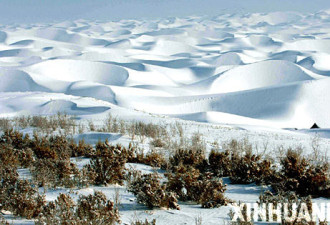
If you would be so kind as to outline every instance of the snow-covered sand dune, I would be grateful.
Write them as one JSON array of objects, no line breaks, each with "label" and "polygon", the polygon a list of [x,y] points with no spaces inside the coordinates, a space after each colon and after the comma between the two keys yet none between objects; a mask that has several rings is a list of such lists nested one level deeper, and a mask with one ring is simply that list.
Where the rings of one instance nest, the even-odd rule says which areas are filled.
[{"label": "snow-covered sand dune", "polygon": [[228,14],[215,17],[194,17],[161,19],[152,21],[136,20],[124,20],[116,22],[72,21],[50,24],[14,25],[2,26],[0,33],[0,116],[10,116],[33,113],[50,114],[59,111],[77,115],[95,115],[115,109],[125,111],[137,110],[157,114],[163,114],[173,117],[206,122],[258,125],[263,124],[267,126],[308,128],[315,122],[322,127],[330,127],[330,99],[330,13],[326,11],[313,14],[287,13],[283,12],[244,15]]}]

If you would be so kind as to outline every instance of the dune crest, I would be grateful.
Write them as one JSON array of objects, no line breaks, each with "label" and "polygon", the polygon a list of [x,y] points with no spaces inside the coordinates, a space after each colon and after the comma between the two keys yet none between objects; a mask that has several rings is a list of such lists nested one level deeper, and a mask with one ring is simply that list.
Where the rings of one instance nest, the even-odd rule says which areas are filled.
[{"label": "dune crest", "polygon": [[6,25],[1,26],[0,35],[0,115],[31,113],[51,114],[60,111],[80,115],[97,115],[115,108],[119,112],[135,110],[185,119],[214,123],[229,123],[283,127],[306,127],[315,122],[323,127],[330,126],[330,122],[327,118],[330,113],[330,109],[327,105],[330,100],[330,42],[329,9],[312,14],[306,14],[291,12],[256,13],[243,15],[237,14],[225,14],[214,17],[203,17],[169,18],[154,20],[125,20],[113,22],[88,21],[84,20],[59,22],[54,24]]}]

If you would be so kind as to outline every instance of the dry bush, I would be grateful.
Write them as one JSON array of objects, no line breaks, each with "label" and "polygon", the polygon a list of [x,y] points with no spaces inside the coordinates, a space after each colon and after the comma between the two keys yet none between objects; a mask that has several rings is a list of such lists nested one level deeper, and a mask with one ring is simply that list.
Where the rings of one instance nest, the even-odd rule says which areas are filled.
[{"label": "dry bush", "polygon": [[139,163],[149,165],[153,167],[159,167],[163,166],[167,163],[165,158],[163,154],[156,150],[152,150],[146,154],[145,154],[143,149],[134,147],[133,146],[130,142],[128,149],[117,145],[116,148],[119,148],[121,156],[127,160],[127,162],[132,163]]},{"label": "dry bush", "polygon": [[202,173],[197,169],[190,166],[185,166],[182,164],[175,168],[174,172],[165,174],[168,179],[167,186],[167,190],[171,191],[177,194],[178,198],[183,201],[191,200],[201,204],[203,208],[210,208],[219,207],[226,204],[230,201],[224,197],[224,193],[226,189],[226,185],[223,184],[221,179],[213,178],[212,173]]},{"label": "dry bush", "polygon": [[167,139],[168,137],[169,136],[165,126],[149,123],[148,124],[143,122],[131,122],[126,125],[126,130],[133,141],[134,140],[136,136],[137,137],[139,141],[143,143],[144,142],[146,138],[158,139]]},{"label": "dry bush", "polygon": [[265,159],[262,161],[261,156],[252,154],[252,152],[247,152],[243,155],[232,155],[231,160],[232,158],[232,166],[230,174],[230,178],[232,183],[241,184],[248,184],[253,182],[267,184],[271,183],[275,179],[276,173],[275,168],[270,161]]},{"label": "dry bush", "polygon": [[193,151],[197,151],[197,152],[199,151],[205,154],[206,148],[206,143],[202,136],[202,134],[198,133],[194,133],[191,138],[190,150],[191,148]]},{"label": "dry bush", "polygon": [[25,136],[20,132],[16,130],[10,129],[9,130],[5,130],[3,134],[0,139],[0,143],[2,143],[10,145],[14,148],[17,149],[21,149],[25,148],[30,147],[31,143],[30,140],[29,135],[25,135]]},{"label": "dry bush", "polygon": [[200,197],[199,202],[202,206],[202,208],[214,208],[226,205],[231,201],[224,196],[224,192],[226,191],[226,185],[224,185],[222,180],[220,179],[212,179],[212,176],[209,174],[205,174],[199,184],[200,184],[200,188],[202,191],[202,193]]},{"label": "dry bush", "polygon": [[110,225],[115,224],[120,222],[118,209],[114,205],[114,203],[106,199],[106,196],[101,192],[95,192],[94,195],[80,196],[76,204],[69,195],[60,194],[57,199],[53,202],[48,203],[44,208],[42,213],[38,218],[36,222],[37,225],[51,224],[78,225]]},{"label": "dry bush", "polygon": [[222,147],[222,149],[226,151],[227,150],[230,152],[232,152],[237,155],[241,155],[247,152],[252,152],[252,144],[246,139],[241,140],[241,141],[234,139],[233,139],[227,143],[224,143]]},{"label": "dry bush", "polygon": [[30,169],[33,179],[38,185],[42,187],[46,187],[55,188],[59,186],[70,188],[75,187],[83,187],[87,186],[89,182],[86,170],[79,171],[74,163],[72,163],[68,160],[41,159],[37,159],[33,164]]},{"label": "dry bush", "polygon": [[131,223],[131,225],[156,225],[156,219],[154,219],[151,221],[149,222],[147,219],[144,221],[137,220]]},{"label": "dry bush", "polygon": [[23,136],[23,134],[17,131],[11,130],[6,130],[0,139],[0,150],[1,160],[4,164],[8,164],[24,167],[28,167],[33,161],[33,155],[34,157],[33,151],[29,148],[31,144],[30,140],[28,135]]},{"label": "dry bush", "polygon": [[10,120],[11,119],[4,118],[0,118],[0,130],[5,131],[3,130],[8,130],[12,129],[12,124]]},{"label": "dry bush", "polygon": [[106,141],[105,143],[98,142],[96,146],[96,155],[91,160],[89,164],[85,166],[89,179],[96,185],[118,184],[122,185],[124,180],[125,164],[127,159],[122,155],[122,150],[125,149],[120,146],[109,146]]},{"label": "dry bush", "polygon": [[151,209],[155,207],[161,207],[175,209],[180,209],[179,204],[178,206],[176,195],[172,192],[168,192],[165,185],[160,182],[160,177],[157,173],[147,174],[135,173],[134,178],[131,178],[128,187],[128,191],[132,192],[137,198],[137,202],[145,205]]},{"label": "dry bush", "polygon": [[0,144],[0,161],[1,165],[0,167],[10,167],[17,168],[19,165],[19,161],[15,153],[15,151],[12,146],[11,146],[7,144]]},{"label": "dry bush", "polygon": [[170,172],[165,174],[168,179],[167,185],[167,189],[177,194],[179,200],[186,201],[190,200],[194,201],[198,201],[200,197],[200,192],[198,184],[199,182],[198,180],[201,175],[199,170],[191,166],[185,166],[181,164],[175,168],[173,172]]},{"label": "dry bush", "polygon": [[329,163],[325,162],[318,164],[311,164],[308,159],[304,158],[298,150],[288,149],[285,157],[280,161],[282,168],[280,172],[279,179],[281,181],[272,184],[273,189],[277,192],[295,191],[299,195],[304,196],[311,195],[317,197],[321,196],[326,197],[330,197],[330,191],[329,168]]},{"label": "dry bush", "polygon": [[57,136],[43,137],[39,137],[36,133],[32,141],[32,147],[31,147],[35,154],[37,158],[43,159],[47,158],[54,159],[60,159],[64,160],[70,158],[72,154],[72,151],[69,140],[64,136]]},{"label": "dry bush", "polygon": [[204,152],[200,149],[193,149],[195,150],[187,149],[179,149],[175,151],[175,152],[169,159],[169,169],[172,170],[177,166],[181,164],[185,166],[191,166],[199,169],[204,172],[207,168],[207,160],[206,160]]},{"label": "dry bush", "polygon": [[81,140],[80,139],[77,145],[72,139],[69,145],[72,151],[71,152],[71,157],[78,157],[83,156],[90,157],[94,155],[93,147],[90,145],[85,143],[84,139]]},{"label": "dry bush", "polygon": [[88,221],[88,224],[114,224],[119,221],[119,212],[117,206],[112,201],[108,200],[102,192],[96,191],[94,195],[82,196],[78,199],[77,204],[77,209],[76,211],[77,217],[84,221]]},{"label": "dry bush", "polygon": [[161,167],[166,164],[166,160],[164,156],[160,153],[154,150],[150,151],[152,152],[147,153],[145,157],[143,159],[142,163],[148,165],[149,165],[153,167]]},{"label": "dry bush", "polygon": [[37,217],[41,211],[42,207],[45,203],[45,199],[44,196],[39,195],[37,188],[34,188],[30,182],[26,180],[19,180],[18,175],[15,168],[1,168],[0,175],[0,209],[11,211],[15,215],[25,217],[29,219]]},{"label": "dry bush", "polygon": [[231,171],[232,163],[231,157],[231,153],[227,150],[223,152],[222,152],[212,149],[210,153],[208,158],[210,170],[214,175],[218,177],[222,177],[229,176]]},{"label": "dry bush", "polygon": [[162,148],[166,146],[166,143],[160,138],[154,138],[150,143],[151,146],[159,148]]}]

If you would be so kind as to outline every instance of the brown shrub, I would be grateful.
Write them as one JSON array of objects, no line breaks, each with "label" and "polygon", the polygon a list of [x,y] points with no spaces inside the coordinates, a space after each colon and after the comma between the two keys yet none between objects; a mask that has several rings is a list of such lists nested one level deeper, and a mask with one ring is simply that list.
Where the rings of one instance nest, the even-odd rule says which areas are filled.
[{"label": "brown shrub", "polygon": [[220,177],[222,177],[229,176],[231,171],[232,163],[231,157],[231,153],[227,150],[223,152],[220,152],[212,149],[209,155],[209,159],[208,157],[210,170],[215,176]]},{"label": "brown shrub", "polygon": [[173,171],[175,172],[165,174],[168,178],[167,189],[168,190],[176,193],[180,200],[184,201],[191,200],[201,204],[203,208],[208,208],[219,207],[226,204],[230,201],[224,197],[224,193],[226,189],[226,185],[223,184],[221,179],[216,178],[214,179],[212,173],[200,173],[200,171],[190,166],[185,166],[181,164]]},{"label": "brown shrub", "polygon": [[0,167],[12,167],[17,168],[19,165],[19,161],[15,153],[15,151],[10,145],[4,144],[0,144],[0,163],[1,163]]},{"label": "brown shrub", "polygon": [[199,183],[200,187],[202,193],[200,197],[199,202],[202,206],[202,208],[214,208],[226,205],[231,201],[227,199],[224,195],[224,193],[226,190],[226,185],[224,185],[222,180],[220,179],[212,179],[212,177],[210,174],[206,174],[203,178]]},{"label": "brown shrub", "polygon": [[74,163],[72,163],[68,160],[41,159],[37,159],[33,164],[30,170],[33,178],[38,184],[38,186],[55,188],[59,186],[70,187],[75,187],[80,180],[76,177],[80,175]]},{"label": "brown shrub", "polygon": [[165,185],[161,184],[159,175],[156,173],[149,174],[145,174],[137,173],[128,185],[128,191],[132,192],[137,198],[137,202],[145,205],[149,208],[160,207],[175,209],[181,209],[177,203],[176,195],[172,192],[168,192]]},{"label": "brown shrub", "polygon": [[191,166],[197,168],[201,171],[205,171],[207,168],[207,161],[205,157],[205,155],[203,151],[198,149],[193,150],[183,149],[179,149],[175,151],[175,153],[169,159],[169,169],[171,170],[175,169],[175,167],[180,165],[181,164],[185,166]]},{"label": "brown shrub", "polygon": [[44,208],[42,213],[38,218],[36,222],[37,225],[48,224],[81,225],[105,225],[109,224],[110,225],[115,224],[120,222],[118,210],[114,207],[114,203],[106,199],[105,195],[101,192],[95,192],[94,195],[80,196],[76,204],[69,195],[60,194],[55,201],[47,204]]},{"label": "brown shrub", "polygon": [[230,174],[230,178],[232,183],[241,184],[247,184],[255,182],[259,184],[264,183],[268,184],[274,181],[276,174],[275,168],[269,160],[261,160],[261,156],[252,154],[252,152],[247,152],[243,155],[236,154],[232,155],[232,166]]},{"label": "brown shrub", "polygon": [[12,129],[12,125],[10,119],[4,118],[0,118],[0,130],[3,130],[1,131]]},{"label": "brown shrub", "polygon": [[272,184],[273,189],[277,192],[295,191],[299,195],[304,196],[311,195],[317,197],[321,196],[326,197],[330,197],[330,191],[329,168],[329,163],[325,162],[318,164],[313,164],[309,163],[307,159],[302,156],[297,150],[288,149],[285,157],[280,161],[282,168],[280,174],[280,181]]},{"label": "brown shrub", "polygon": [[96,156],[92,158],[89,164],[85,166],[89,178],[94,184],[99,185],[114,184],[118,184],[123,185],[126,158],[122,156],[121,151],[122,153],[122,148],[119,146],[111,146],[106,143],[98,143],[96,146]]},{"label": "brown shrub", "polygon": [[6,129],[0,139],[0,143],[2,143],[10,145],[14,148],[17,149],[21,149],[25,148],[30,147],[30,144],[29,135],[24,135],[18,131],[11,129],[7,130]]},{"label": "brown shrub", "polygon": [[150,151],[152,152],[147,153],[142,162],[144,164],[149,165],[153,167],[160,167],[166,164],[166,161],[165,156],[154,150]]},{"label": "brown shrub", "polygon": [[198,201],[200,197],[200,190],[198,190],[198,180],[201,175],[198,169],[193,168],[195,167],[189,166],[185,166],[181,164],[175,168],[174,172],[170,172],[165,174],[168,179],[167,185],[167,189],[177,194],[178,198],[183,201],[191,200],[196,201]]},{"label": "brown shrub", "polygon": [[119,218],[119,213],[118,209],[112,201],[108,200],[102,192],[96,191],[94,195],[82,196],[78,199],[76,213],[78,218],[84,221],[88,221],[88,224],[114,224],[120,221]]},{"label": "brown shrub", "polygon": [[154,146],[152,147],[156,147],[160,148],[165,147],[166,143],[160,138],[157,138],[153,139],[150,143],[150,145]]},{"label": "brown shrub", "polygon": [[4,209],[13,212],[14,215],[25,217],[29,219],[37,217],[41,211],[43,206],[45,202],[44,196],[40,196],[37,188],[34,188],[30,182],[26,180],[19,180],[17,175],[16,169],[10,168],[2,168],[0,172],[0,209]]},{"label": "brown shrub", "polygon": [[69,146],[71,149],[71,157],[78,157],[83,156],[90,157],[94,155],[93,147],[91,145],[87,144],[86,144],[84,140],[79,140],[78,144],[77,144],[72,140],[71,139]]}]

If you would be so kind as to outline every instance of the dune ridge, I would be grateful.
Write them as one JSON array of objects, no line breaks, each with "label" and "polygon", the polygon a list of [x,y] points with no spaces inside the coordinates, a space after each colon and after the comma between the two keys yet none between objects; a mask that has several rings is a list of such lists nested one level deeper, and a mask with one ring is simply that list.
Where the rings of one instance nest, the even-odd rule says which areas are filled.
[{"label": "dune ridge", "polygon": [[244,15],[236,14],[226,14],[215,17],[207,17],[167,18],[155,20],[90,21],[65,21],[60,23],[21,25],[2,25],[0,32],[0,116],[11,116],[30,113],[51,114],[61,111],[76,115],[96,116],[114,109],[120,111],[135,110],[178,118],[213,123],[223,123],[305,128],[316,122],[323,127],[330,127],[328,101],[330,101],[330,14],[329,10],[310,14],[287,12],[257,13]]}]

